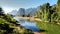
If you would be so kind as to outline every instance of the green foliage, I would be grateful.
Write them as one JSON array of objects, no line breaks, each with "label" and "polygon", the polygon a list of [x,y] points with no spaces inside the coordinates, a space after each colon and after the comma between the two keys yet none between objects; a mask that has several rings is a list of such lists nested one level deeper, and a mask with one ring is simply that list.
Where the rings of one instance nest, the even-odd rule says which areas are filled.
[{"label": "green foliage", "polygon": [[60,0],[58,0],[57,4],[60,5]]},{"label": "green foliage", "polygon": [[60,14],[59,16],[60,12],[60,0],[58,0],[57,5],[57,9],[58,19],[56,20],[60,20]]},{"label": "green foliage", "polygon": [[52,6],[51,7],[49,3],[44,3],[46,4],[41,5],[35,14],[35,17],[37,14],[37,18],[38,17],[43,21],[49,21],[50,22],[58,20],[57,19],[58,14],[57,11],[56,4]]},{"label": "green foliage", "polygon": [[46,19],[50,21],[50,22],[47,23],[43,21],[39,22],[36,22],[37,27],[41,29],[46,30],[46,34],[60,34],[60,25],[56,24],[59,23],[60,23],[60,0],[58,0],[57,4],[51,6],[48,4],[47,3],[42,5],[42,7],[41,5],[38,11],[37,11],[38,13],[40,9],[40,13],[43,13],[39,16],[43,15],[42,16],[43,19],[41,20],[46,20]]},{"label": "green foliage", "polygon": [[35,14],[37,14],[37,18],[38,17],[43,20],[47,20],[50,8],[49,9],[50,5],[51,4],[47,3],[42,5],[41,5]]}]

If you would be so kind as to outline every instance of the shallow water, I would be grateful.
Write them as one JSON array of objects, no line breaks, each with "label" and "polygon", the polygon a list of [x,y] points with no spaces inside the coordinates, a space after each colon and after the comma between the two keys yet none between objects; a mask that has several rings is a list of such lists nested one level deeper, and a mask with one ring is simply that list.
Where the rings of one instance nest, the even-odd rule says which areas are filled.
[{"label": "shallow water", "polygon": [[15,19],[19,22],[21,26],[25,26],[24,27],[32,30],[38,32],[41,30],[36,27],[36,23],[33,21],[29,21],[26,19],[25,19],[14,17],[14,19]]}]

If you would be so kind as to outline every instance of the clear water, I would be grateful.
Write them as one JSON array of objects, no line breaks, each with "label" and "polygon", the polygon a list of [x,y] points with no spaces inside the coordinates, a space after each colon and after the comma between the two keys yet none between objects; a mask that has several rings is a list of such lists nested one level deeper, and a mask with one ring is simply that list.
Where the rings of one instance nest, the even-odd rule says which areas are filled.
[{"label": "clear water", "polygon": [[19,22],[21,26],[25,26],[24,27],[32,30],[38,32],[41,30],[36,27],[36,23],[33,21],[28,21],[27,19],[23,19],[15,17],[13,18],[15,19]]}]

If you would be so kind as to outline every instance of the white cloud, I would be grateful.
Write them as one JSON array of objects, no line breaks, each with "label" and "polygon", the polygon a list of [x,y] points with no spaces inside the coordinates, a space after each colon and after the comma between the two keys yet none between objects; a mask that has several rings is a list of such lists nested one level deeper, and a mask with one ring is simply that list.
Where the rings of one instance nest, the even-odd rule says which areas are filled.
[{"label": "white cloud", "polygon": [[3,9],[5,12],[6,13],[10,12],[14,9],[10,8],[3,8]]},{"label": "white cloud", "polygon": [[7,8],[3,8],[4,12],[7,13],[11,12],[13,10],[18,10],[13,8],[9,8],[5,7]]}]

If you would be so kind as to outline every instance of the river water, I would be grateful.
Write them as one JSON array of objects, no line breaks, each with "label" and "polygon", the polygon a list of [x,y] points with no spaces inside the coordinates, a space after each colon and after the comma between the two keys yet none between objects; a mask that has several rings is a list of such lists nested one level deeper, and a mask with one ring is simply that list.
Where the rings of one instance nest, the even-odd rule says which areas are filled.
[{"label": "river water", "polygon": [[27,19],[17,18],[19,17],[14,17],[14,19],[16,19],[19,23],[20,25],[31,30],[38,32],[40,32],[40,29],[36,26],[36,22],[34,21],[28,21]]}]

